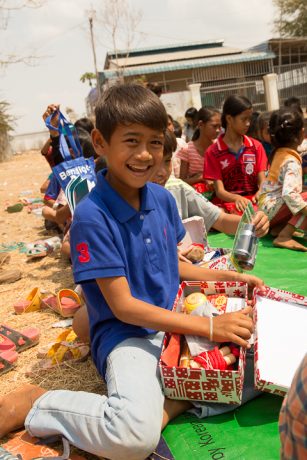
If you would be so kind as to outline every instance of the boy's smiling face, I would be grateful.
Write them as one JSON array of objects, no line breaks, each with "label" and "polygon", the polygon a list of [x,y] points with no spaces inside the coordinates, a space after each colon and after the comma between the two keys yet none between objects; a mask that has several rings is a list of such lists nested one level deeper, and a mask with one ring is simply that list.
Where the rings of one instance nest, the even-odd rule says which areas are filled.
[{"label": "boy's smiling face", "polygon": [[133,124],[129,125],[119,125],[113,133],[109,142],[104,139],[102,135],[97,129],[93,131],[92,138],[95,149],[98,155],[105,157],[108,165],[108,170],[106,178],[110,184],[121,196],[129,198],[135,196],[138,192],[155,173],[161,164],[163,156],[163,152],[164,136],[163,132],[157,131],[140,124]]}]

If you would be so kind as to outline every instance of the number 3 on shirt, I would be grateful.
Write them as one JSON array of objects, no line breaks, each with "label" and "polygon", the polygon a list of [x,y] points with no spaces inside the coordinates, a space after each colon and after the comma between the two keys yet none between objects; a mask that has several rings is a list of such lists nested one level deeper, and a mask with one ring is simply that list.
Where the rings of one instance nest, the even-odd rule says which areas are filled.
[{"label": "number 3 on shirt", "polygon": [[78,258],[79,262],[84,263],[86,263],[90,261],[90,255],[88,250],[88,246],[86,243],[82,242],[77,245],[76,248],[79,254]]}]

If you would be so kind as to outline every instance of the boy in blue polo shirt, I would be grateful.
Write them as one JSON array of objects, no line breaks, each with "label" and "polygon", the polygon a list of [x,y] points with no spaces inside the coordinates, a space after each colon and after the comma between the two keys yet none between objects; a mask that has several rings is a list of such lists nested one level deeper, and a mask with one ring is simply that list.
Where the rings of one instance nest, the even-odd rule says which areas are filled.
[{"label": "boy in blue polo shirt", "polygon": [[[246,281],[251,286],[261,287],[263,283],[256,277],[224,271],[211,271],[178,261],[177,244],[185,234],[173,197],[163,188],[148,182],[162,163],[164,135],[167,125],[167,115],[159,98],[140,85],[118,85],[110,88],[103,96],[96,109],[96,126],[92,138],[96,152],[107,159],[108,168],[98,174],[98,184],[77,207],[71,229],[71,247],[75,281],[82,284],[88,308],[93,359],[99,372],[106,380],[109,396],[63,390],[49,391],[30,385],[1,399],[0,437],[24,423],[30,434],[39,437],[61,434],[75,446],[99,456],[119,460],[143,460],[156,448],[161,430],[170,419],[191,406],[186,402],[165,400],[157,372],[157,365],[164,331],[210,337],[209,319],[178,314],[171,311],[178,288],[180,278],[188,280],[223,280]],[[249,307],[241,311],[213,318],[213,341],[231,341],[246,347],[253,328]]]}]

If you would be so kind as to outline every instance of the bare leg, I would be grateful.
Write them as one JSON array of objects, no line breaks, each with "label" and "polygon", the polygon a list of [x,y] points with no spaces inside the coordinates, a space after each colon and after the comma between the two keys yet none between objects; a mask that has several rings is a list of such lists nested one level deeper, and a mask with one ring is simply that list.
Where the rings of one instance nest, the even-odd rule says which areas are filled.
[{"label": "bare leg", "polygon": [[287,249],[300,251],[307,252],[307,247],[306,247],[293,239],[293,234],[295,231],[295,227],[290,224],[287,224],[281,231],[277,237],[275,238],[273,242],[274,246]]},{"label": "bare leg", "polygon": [[185,412],[192,407],[192,404],[188,401],[172,400],[165,398],[163,414],[162,426],[161,430],[163,430],[168,423],[177,416]]},{"label": "bare leg", "polygon": [[73,323],[72,327],[75,333],[80,340],[85,343],[89,343],[90,341],[89,319],[88,316],[87,307],[84,305],[76,312],[73,319]]},{"label": "bare leg", "polygon": [[1,415],[0,420],[0,438],[4,437],[7,434],[23,426],[26,418],[35,401],[47,391],[47,390],[37,386],[29,384],[25,384],[17,390],[0,397],[0,411]]}]

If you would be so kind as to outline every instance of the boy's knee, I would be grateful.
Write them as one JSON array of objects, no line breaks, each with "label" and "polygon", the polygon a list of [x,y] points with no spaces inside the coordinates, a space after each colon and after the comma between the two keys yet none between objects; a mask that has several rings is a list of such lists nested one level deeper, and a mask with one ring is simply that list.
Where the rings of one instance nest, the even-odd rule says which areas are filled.
[{"label": "boy's knee", "polygon": [[161,429],[155,431],[152,427],[147,429],[140,428],[137,432],[130,432],[121,442],[120,452],[118,452],[118,456],[114,457],[119,460],[145,460],[155,449],[158,445],[161,433]]}]

